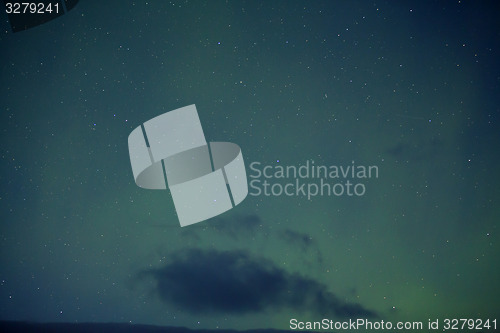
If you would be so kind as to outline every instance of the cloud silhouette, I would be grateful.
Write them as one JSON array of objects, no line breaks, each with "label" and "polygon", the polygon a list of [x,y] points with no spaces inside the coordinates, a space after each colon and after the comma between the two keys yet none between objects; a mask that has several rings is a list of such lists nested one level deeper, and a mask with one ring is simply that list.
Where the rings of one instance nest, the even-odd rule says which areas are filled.
[{"label": "cloud silhouette", "polygon": [[308,235],[304,233],[297,232],[293,230],[289,229],[285,229],[282,235],[282,238],[286,241],[294,244],[298,244],[303,250],[305,250],[311,247],[314,243],[312,238]]},{"label": "cloud silhouette", "polygon": [[194,313],[231,313],[240,314],[263,311],[269,309],[287,308],[307,310],[320,314],[342,317],[373,317],[377,314],[358,304],[346,303],[327,290],[326,286],[314,280],[286,272],[268,260],[252,258],[248,253],[242,251],[222,252],[212,250],[204,251],[197,249],[191,249],[173,255],[169,263],[161,268],[142,271],[140,276],[152,276],[156,282],[155,291],[161,300],[169,304],[173,304],[184,310]]},{"label": "cloud silhouette", "polygon": [[254,214],[248,215],[242,215],[234,214],[230,218],[218,216],[211,219],[206,223],[192,225],[189,229],[185,228],[181,234],[184,237],[196,238],[200,239],[200,235],[207,231],[215,231],[220,234],[236,240],[245,239],[254,234],[261,228],[263,227],[260,217]]},{"label": "cloud silhouette", "polygon": [[303,254],[309,251],[313,251],[316,252],[316,259],[319,264],[323,263],[323,258],[317,243],[310,235],[289,229],[285,229],[285,230],[279,233],[281,239],[288,245],[292,245],[300,250]]},{"label": "cloud silhouette", "polygon": [[219,217],[210,222],[210,227],[219,232],[224,233],[233,238],[237,239],[241,237],[241,236],[246,237],[250,234],[255,232],[262,223],[260,217],[256,215],[233,215],[229,220],[223,217]]}]

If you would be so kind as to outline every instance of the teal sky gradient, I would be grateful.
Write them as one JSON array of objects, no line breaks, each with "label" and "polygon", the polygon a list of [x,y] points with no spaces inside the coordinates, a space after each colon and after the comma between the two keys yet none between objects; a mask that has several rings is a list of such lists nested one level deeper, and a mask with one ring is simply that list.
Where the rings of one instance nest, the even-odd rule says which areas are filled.
[{"label": "teal sky gradient", "polygon": [[[389,321],[458,318],[499,318],[498,299],[500,295],[499,164],[500,29],[496,1],[396,2],[326,1],[207,2],[161,1],[135,2],[109,1],[106,5],[82,0],[74,10],[52,22],[12,35],[5,24],[0,39],[0,319],[51,322],[123,322],[203,328],[265,328],[288,329],[290,317],[309,322],[327,317],[343,319],[336,311],[320,314],[317,298],[309,304],[280,295],[273,298],[263,285],[255,284],[258,310],[246,311],[236,299],[231,310],[193,312],[181,303],[164,298],[157,285],[169,268],[189,269],[174,254],[198,253],[215,255],[213,265],[221,264],[221,276],[229,279],[222,263],[233,255],[254,269],[246,273],[257,277],[263,266],[283,277],[288,287],[307,285],[304,290],[333,295],[340,305],[355,304]],[[248,172],[250,163],[257,161],[265,165],[300,165],[312,160],[318,165],[377,165],[380,177],[366,180],[366,194],[361,197],[281,197],[248,196],[241,204],[221,216],[181,229],[169,191],[144,190],[134,185],[126,139],[134,128],[159,114],[195,103],[207,141],[228,141],[240,145]],[[205,278],[201,272],[192,275],[201,281]],[[197,298],[187,293],[186,302]]]}]

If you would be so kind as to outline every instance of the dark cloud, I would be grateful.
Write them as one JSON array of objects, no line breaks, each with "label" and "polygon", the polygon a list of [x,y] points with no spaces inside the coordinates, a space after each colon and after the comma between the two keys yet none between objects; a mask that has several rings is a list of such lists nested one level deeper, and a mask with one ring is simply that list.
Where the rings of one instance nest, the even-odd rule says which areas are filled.
[{"label": "dark cloud", "polygon": [[307,310],[320,314],[342,317],[360,317],[375,316],[375,313],[357,304],[346,303],[327,290],[325,286],[313,280],[297,275],[288,273],[267,260],[253,258],[245,252],[240,251],[228,252],[221,252],[213,250],[205,251],[197,249],[191,249],[172,256],[170,262],[162,268],[143,271],[140,276],[152,276],[156,281],[155,291],[162,300],[169,304],[173,304],[184,310],[194,313],[215,313],[219,312],[240,314],[287,307],[295,309]]},{"label": "dark cloud", "polygon": [[291,230],[287,229],[283,232],[282,236],[284,240],[295,245],[299,246],[303,249],[307,249],[311,247],[314,243],[312,238],[309,235]]},{"label": "dark cloud", "polygon": [[417,142],[407,143],[400,142],[389,148],[386,152],[395,158],[402,159],[406,159],[414,161],[427,161],[433,158],[442,153],[445,148],[444,142],[442,140],[435,138],[427,138],[429,139],[424,139]]},{"label": "dark cloud", "polygon": [[178,232],[179,235],[187,240],[189,240],[194,241],[199,243],[201,240],[200,233],[193,227],[183,227],[185,228],[181,228]]},{"label": "dark cloud", "polygon": [[197,224],[187,227],[185,232],[182,233],[183,236],[190,237],[196,236],[197,237],[204,232],[209,230],[213,230],[237,240],[239,239],[246,238],[250,235],[252,235],[256,232],[258,228],[262,227],[262,222],[259,216],[254,214],[252,215],[235,215],[228,217],[215,217],[201,224]]},{"label": "dark cloud", "polygon": [[255,215],[238,215],[228,218],[218,218],[213,221],[209,221],[209,225],[216,230],[227,234],[232,237],[237,238],[240,236],[248,236],[248,234],[253,233],[258,227],[262,225],[262,222],[259,216]]},{"label": "dark cloud", "polygon": [[[299,248],[303,252],[312,251],[316,252],[316,259],[319,264],[323,263],[323,259],[317,243],[312,237],[307,234],[295,231],[290,229],[287,229],[280,233],[281,238],[285,241],[287,245]],[[309,263],[306,264],[309,265]]]}]

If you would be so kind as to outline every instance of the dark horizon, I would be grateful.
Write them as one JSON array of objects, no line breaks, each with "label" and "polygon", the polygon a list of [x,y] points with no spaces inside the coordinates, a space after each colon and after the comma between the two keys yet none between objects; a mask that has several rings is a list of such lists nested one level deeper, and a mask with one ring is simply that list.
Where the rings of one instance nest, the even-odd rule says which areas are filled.
[{"label": "dark horizon", "polygon": [[[232,329],[219,329],[215,330],[203,329],[192,329],[184,327],[149,325],[144,324],[124,323],[56,323],[52,322],[44,323],[40,322],[18,321],[0,321],[0,328],[3,333],[34,333],[42,331],[48,333],[69,332],[80,333],[91,332],[128,333],[138,332],[145,333],[150,333],[171,332],[178,333],[201,332],[207,333],[212,332],[237,333],[237,332],[254,333],[262,333],[266,332],[279,333],[291,332],[288,330],[264,329],[236,330]],[[307,332],[307,330],[300,330],[303,332]]]}]

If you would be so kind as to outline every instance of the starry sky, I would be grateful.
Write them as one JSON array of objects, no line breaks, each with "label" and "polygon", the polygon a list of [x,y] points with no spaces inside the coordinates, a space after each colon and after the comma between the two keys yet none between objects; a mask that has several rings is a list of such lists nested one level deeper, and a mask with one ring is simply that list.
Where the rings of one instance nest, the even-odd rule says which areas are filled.
[{"label": "starry sky", "polygon": [[[289,328],[289,320],[353,319],[360,317],[393,321],[462,318],[500,319],[500,227],[499,153],[500,135],[500,44],[499,5],[493,1],[113,1],[80,1],[74,9],[54,20],[25,31],[13,33],[2,15],[0,42],[0,320],[52,322],[116,322],[218,329]],[[297,166],[313,161],[317,165],[377,165],[379,176],[360,180],[367,187],[363,196],[248,196],[240,205],[219,216],[181,229],[169,191],[144,190],[134,184],[126,140],[133,129],[159,114],[195,103],[207,141],[230,141],[240,145],[249,177],[252,173],[249,164]],[[290,180],[272,180],[282,184]]]}]

